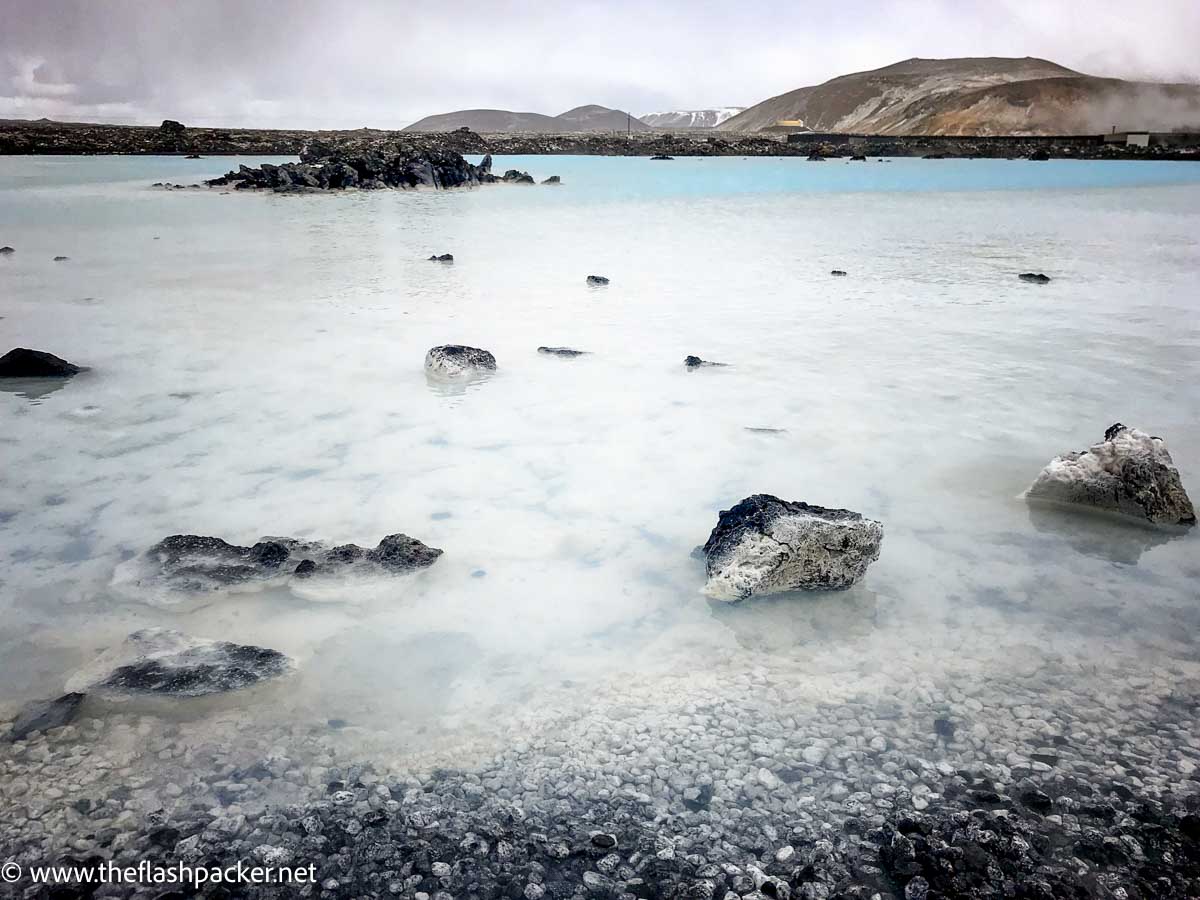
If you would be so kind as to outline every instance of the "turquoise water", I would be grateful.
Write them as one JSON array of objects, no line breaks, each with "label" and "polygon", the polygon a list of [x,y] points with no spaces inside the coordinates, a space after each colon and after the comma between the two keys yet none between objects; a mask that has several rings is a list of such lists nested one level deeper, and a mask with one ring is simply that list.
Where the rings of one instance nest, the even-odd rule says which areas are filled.
[{"label": "turquoise water", "polygon": [[[1112,522],[1032,514],[1018,496],[1052,455],[1088,446],[1118,419],[1165,437],[1194,496],[1200,487],[1200,323],[1195,285],[1200,263],[1200,164],[895,160],[889,163],[761,159],[497,158],[494,166],[563,177],[563,186],[291,196],[148,189],[152,181],[192,182],[224,172],[244,159],[0,158],[0,242],[17,250],[0,261],[0,345],[45,348],[93,370],[52,392],[0,391],[0,704],[55,693],[78,665],[137,626],[160,625],[284,649],[302,664],[289,692],[261,714],[378,720],[403,738],[416,715],[448,727],[536,714],[539,685],[616,683],[653,669],[686,672],[710,666],[718,649],[749,665],[815,658],[847,690],[886,659],[933,678],[960,671],[984,681],[1019,654],[1125,666],[1195,665],[1197,535],[1164,538]],[[446,550],[434,568],[401,581],[263,593],[189,610],[163,610],[113,587],[116,566],[169,533],[215,534],[240,543],[284,534],[371,545],[399,530]],[[756,491],[861,511],[885,523],[884,553],[852,594],[765,602],[731,613],[702,599],[703,570],[689,555],[729,504]],[[496,377],[454,393],[426,383],[421,364],[427,347],[451,341],[489,348],[500,361]],[[536,354],[540,344],[577,346],[592,355],[565,361]],[[729,363],[727,368],[686,372],[686,354]],[[1021,284],[1017,273],[1047,272],[1049,286]],[[443,664],[416,664],[415,642]],[[610,276],[608,288],[588,289],[587,274]],[[453,267],[426,261],[442,251],[456,255]]]}]

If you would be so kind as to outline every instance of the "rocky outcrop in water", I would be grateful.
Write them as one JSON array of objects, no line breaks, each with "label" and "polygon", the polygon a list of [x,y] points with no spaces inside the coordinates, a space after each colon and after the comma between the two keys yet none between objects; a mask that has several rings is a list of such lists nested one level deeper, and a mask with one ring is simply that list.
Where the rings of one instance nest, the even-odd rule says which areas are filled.
[{"label": "rocky outcrop in water", "polygon": [[15,253],[15,248],[5,245],[7,246],[0,246],[0,255],[9,255]]},{"label": "rocky outcrop in water", "polygon": [[196,593],[256,583],[284,583],[292,577],[308,577],[321,574],[362,574],[406,572],[432,565],[443,552],[404,534],[394,534],[383,538],[375,548],[367,549],[354,544],[332,546],[322,542],[283,537],[265,537],[251,547],[233,545],[216,536],[174,535],[165,538],[141,556],[119,567],[117,583],[154,594],[157,587],[168,593]]},{"label": "rocky outcrop in water", "polygon": [[1039,284],[1048,284],[1051,280],[1049,277],[1041,273],[1022,273],[1018,276],[1021,281]]},{"label": "rocky outcrop in water", "polygon": [[68,690],[78,693],[93,691],[114,694],[150,694],[190,697],[233,691],[285,674],[294,667],[293,661],[284,654],[272,649],[192,637],[177,631],[159,628],[149,628],[134,633],[121,645],[105,653],[69,681]]},{"label": "rocky outcrop in water", "polygon": [[719,521],[703,547],[708,578],[704,593],[715,600],[736,601],[758,595],[794,590],[839,590],[848,588],[862,577],[870,563],[878,558],[883,532],[881,524],[849,510],[824,508],[801,502],[791,502],[758,493],[719,513]]},{"label": "rocky outcrop in water", "polygon": [[1027,492],[1027,498],[1077,505],[1115,512],[1160,525],[1193,525],[1196,521],[1194,508],[1163,440],[1136,429],[1117,423],[1106,430],[1103,441],[1082,452],[1071,452],[1055,458],[1043,470]]},{"label": "rocky outcrop in water", "polygon": [[558,185],[562,184],[560,176],[556,175],[552,175],[545,179],[540,183],[543,185]]},{"label": "rocky outcrop in water", "polygon": [[523,172],[515,169],[507,170],[500,180],[505,183],[516,184],[527,184],[531,185],[535,184],[535,179],[527,172]]},{"label": "rocky outcrop in water", "polygon": [[430,349],[427,353],[424,364],[425,372],[431,376],[442,379],[460,379],[484,375],[496,370],[497,364],[494,355],[488,351],[463,345],[442,345]]},{"label": "rocky outcrop in water", "polygon": [[55,699],[34,701],[25,705],[21,710],[4,739],[10,741],[22,740],[35,731],[40,732],[70,724],[74,720],[85,697],[83,693],[68,693]]},{"label": "rocky outcrop in water", "polygon": [[478,185],[481,181],[479,171],[456,152],[448,150],[418,149],[401,144],[388,148],[374,149],[355,154],[317,141],[305,146],[300,155],[300,162],[277,165],[265,163],[254,169],[243,165],[221,177],[207,182],[210,186],[232,186],[238,189],[268,189],[281,192],[328,190],[432,187],[440,189]]},{"label": "rocky outcrop in water", "polygon": [[70,377],[84,370],[80,367],[47,352],[21,348],[15,348],[0,358],[0,378],[23,378]]},{"label": "rocky outcrop in water", "polygon": [[588,352],[566,347],[558,347],[540,346],[537,351],[542,354],[551,355],[566,358],[573,358],[584,355]]}]

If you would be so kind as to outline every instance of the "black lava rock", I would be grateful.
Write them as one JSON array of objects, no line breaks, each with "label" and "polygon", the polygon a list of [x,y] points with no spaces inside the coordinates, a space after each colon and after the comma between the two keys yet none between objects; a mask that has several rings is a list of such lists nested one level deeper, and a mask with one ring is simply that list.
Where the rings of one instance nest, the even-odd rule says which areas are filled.
[{"label": "black lava rock", "polygon": [[45,377],[69,377],[83,371],[83,367],[75,365],[47,352],[21,348],[15,348],[0,358],[0,377],[26,378]]}]

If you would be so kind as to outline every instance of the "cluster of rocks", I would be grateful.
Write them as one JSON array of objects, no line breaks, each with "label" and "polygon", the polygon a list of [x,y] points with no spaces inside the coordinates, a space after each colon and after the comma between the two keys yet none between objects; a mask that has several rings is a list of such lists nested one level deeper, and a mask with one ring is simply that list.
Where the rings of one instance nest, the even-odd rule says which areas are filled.
[{"label": "cluster of rocks", "polygon": [[243,165],[221,177],[205,182],[211,186],[232,186],[238,189],[268,189],[280,192],[353,189],[368,190],[390,188],[406,189],[419,187],[450,188],[480,184],[480,170],[454,151],[417,150],[401,144],[393,148],[349,155],[323,143],[315,142],[304,147],[297,163],[272,164],[266,163],[254,168]]},{"label": "cluster of rocks", "polygon": [[153,593],[158,589],[186,593],[205,592],[253,582],[283,582],[328,574],[403,573],[431,566],[444,552],[398,532],[384,537],[375,548],[368,549],[352,544],[331,545],[324,542],[285,537],[265,537],[251,546],[238,546],[216,537],[180,534],[166,537],[143,554],[118,568],[117,581]]}]

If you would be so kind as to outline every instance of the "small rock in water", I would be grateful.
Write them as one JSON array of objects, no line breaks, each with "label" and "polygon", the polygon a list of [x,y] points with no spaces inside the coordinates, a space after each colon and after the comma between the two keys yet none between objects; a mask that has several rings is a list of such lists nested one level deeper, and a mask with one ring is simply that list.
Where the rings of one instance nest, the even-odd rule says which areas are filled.
[{"label": "small rock in water", "polygon": [[68,377],[83,371],[83,367],[72,364],[50,353],[24,348],[15,348],[0,358],[0,377],[27,378],[52,377]]},{"label": "small rock in water", "polygon": [[674,157],[664,154],[659,154],[651,157],[651,161],[672,161]]},{"label": "small rock in water", "polygon": [[58,255],[53,258],[53,261],[57,262],[66,261],[70,258],[64,255]]},{"label": "small rock in water", "polygon": [[456,379],[489,373],[498,369],[494,355],[488,351],[463,345],[442,345],[430,349],[427,353],[424,364],[427,374],[440,378]]},{"label": "small rock in water", "polygon": [[449,253],[444,253],[439,255],[435,254],[429,257],[429,261],[448,262],[454,262],[454,256]]},{"label": "small rock in water", "polygon": [[18,741],[35,731],[42,732],[69,724],[74,720],[85,697],[84,693],[72,692],[52,700],[42,700],[29,703],[22,709],[13,723],[5,739],[9,741]]},{"label": "small rock in water", "polygon": [[562,182],[560,176],[553,175],[540,182],[544,185],[560,185]]},{"label": "small rock in water", "polygon": [[847,272],[843,270],[837,269],[833,269],[830,274],[833,276],[846,276]]},{"label": "small rock in water", "polygon": [[157,694],[185,697],[193,697],[236,690],[284,674],[293,668],[294,662],[278,650],[191,637],[177,631],[160,628],[149,628],[131,634],[124,644],[103,654],[92,664],[69,681],[68,690],[76,692],[95,690],[120,694]]},{"label": "small rock in water", "polygon": [[0,255],[7,255],[11,254],[15,252],[14,248],[10,246],[4,246],[0,248]]},{"label": "small rock in water", "polygon": [[1194,507],[1182,484],[1180,475],[1162,439],[1118,423],[1106,430],[1103,441],[1082,452],[1071,452],[1055,458],[1045,467],[1026,494],[1028,499],[1079,505],[1116,512],[1160,525],[1193,525],[1196,521]]},{"label": "small rock in water", "polygon": [[587,354],[587,351],[582,351],[566,347],[559,347],[539,346],[538,352],[544,354],[567,358],[572,358]]},{"label": "small rock in water", "polygon": [[535,184],[535,179],[528,173],[513,169],[505,172],[500,180],[505,183],[522,184]]},{"label": "small rock in water", "polygon": [[1049,283],[1051,279],[1043,273],[1020,273],[1019,279],[1026,282],[1042,284]]},{"label": "small rock in water", "polygon": [[594,286],[605,285],[609,284],[609,278],[601,275],[588,275],[586,279],[587,284]]},{"label": "small rock in water", "polygon": [[703,359],[694,355],[688,355],[684,361],[685,365],[689,370],[704,367],[719,367],[726,366],[727,364],[709,361]]},{"label": "small rock in water", "polygon": [[771,495],[758,493],[719,513],[719,520],[704,546],[708,581],[703,592],[714,600],[737,601],[756,595],[792,590],[838,590],[848,588],[862,577],[870,563],[878,558],[883,534],[881,524],[850,510],[825,508],[801,502],[784,501]]}]

